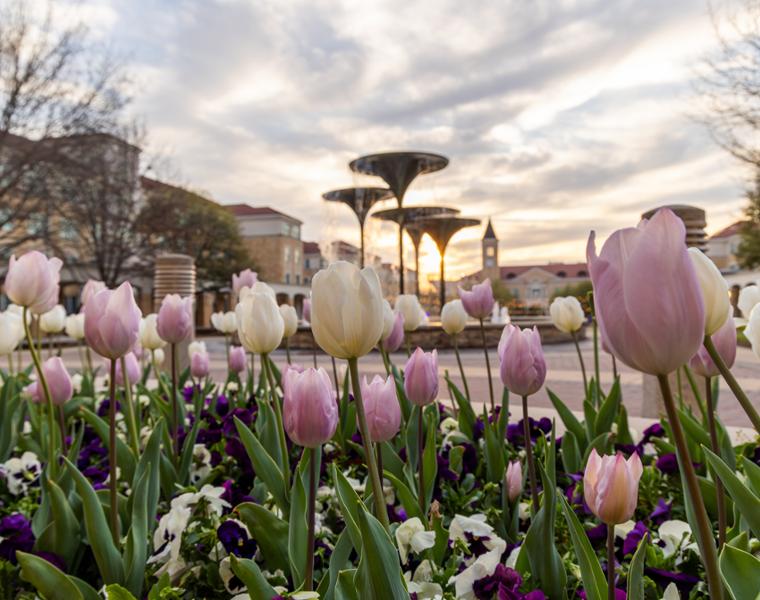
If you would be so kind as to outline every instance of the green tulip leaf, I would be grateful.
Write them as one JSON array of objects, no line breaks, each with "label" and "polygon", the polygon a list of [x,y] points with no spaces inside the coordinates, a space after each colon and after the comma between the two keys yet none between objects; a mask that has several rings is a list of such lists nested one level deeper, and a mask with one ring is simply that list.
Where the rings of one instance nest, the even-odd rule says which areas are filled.
[{"label": "green tulip leaf", "polygon": [[644,585],[644,569],[646,557],[646,550],[649,540],[649,535],[647,532],[639,543],[638,547],[631,561],[628,573],[627,590],[627,600],[644,600],[645,596]]},{"label": "green tulip leaf", "polygon": [[757,600],[760,595],[760,560],[751,554],[729,545],[724,545],[719,558],[719,566],[722,580],[733,600]]},{"label": "green tulip leaf", "polygon": [[588,600],[607,600],[607,585],[605,577],[596,555],[580,522],[562,494],[560,496],[560,503],[569,531],[574,550],[579,563],[583,584]]},{"label": "green tulip leaf", "polygon": [[579,445],[579,448],[583,451],[587,442],[587,438],[586,431],[581,423],[564,403],[560,399],[554,392],[547,388],[547,393],[554,407],[567,430],[573,433]]},{"label": "green tulip leaf", "polygon": [[231,561],[231,568],[234,574],[243,582],[246,587],[250,597],[263,600],[270,600],[278,594],[268,582],[255,562],[249,559],[239,559],[234,555],[230,555]]},{"label": "green tulip leaf", "polygon": [[737,477],[734,473],[719,457],[706,448],[703,448],[707,462],[717,474],[726,490],[733,500],[741,514],[748,524],[755,536],[760,536],[760,497],[756,494]]},{"label": "green tulip leaf", "polygon": [[288,523],[278,517],[272,512],[263,506],[249,502],[237,506],[235,510],[261,549],[263,560],[268,570],[273,572],[278,569],[288,572],[289,563],[287,543],[288,537]]},{"label": "green tulip leaf", "polygon": [[62,571],[41,557],[23,552],[17,551],[16,556],[21,569],[20,577],[25,581],[31,583],[46,600],[84,600],[84,597],[75,583]]}]

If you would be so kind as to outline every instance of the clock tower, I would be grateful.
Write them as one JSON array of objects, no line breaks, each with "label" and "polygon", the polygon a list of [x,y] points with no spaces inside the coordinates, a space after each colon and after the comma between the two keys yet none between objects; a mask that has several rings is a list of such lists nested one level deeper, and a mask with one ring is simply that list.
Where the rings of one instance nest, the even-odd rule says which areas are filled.
[{"label": "clock tower", "polygon": [[483,275],[490,277],[498,277],[498,240],[495,234],[492,224],[490,217],[482,241],[482,263]]}]

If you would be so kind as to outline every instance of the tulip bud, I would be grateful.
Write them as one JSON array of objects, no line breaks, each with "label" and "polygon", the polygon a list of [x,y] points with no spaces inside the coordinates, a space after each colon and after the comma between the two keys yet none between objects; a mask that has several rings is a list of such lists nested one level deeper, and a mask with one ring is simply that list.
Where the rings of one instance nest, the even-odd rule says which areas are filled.
[{"label": "tulip bud", "polygon": [[[716,349],[726,365],[730,369],[733,365],[736,357],[737,343],[737,336],[735,323],[733,318],[729,316],[719,330],[711,336],[712,341]],[[696,355],[691,359],[689,364],[691,369],[698,374],[704,377],[712,377],[721,374],[704,346],[702,346]]]},{"label": "tulip bud", "polygon": [[713,335],[725,322],[730,309],[730,301],[727,283],[714,263],[700,249],[692,247],[687,250],[694,266],[701,291],[705,310],[705,335]]},{"label": "tulip bud", "polygon": [[382,300],[383,312],[383,328],[380,339],[383,341],[390,335],[394,325],[395,319],[395,314],[388,300],[384,299]]},{"label": "tulip bud", "polygon": [[546,372],[546,366],[542,349],[540,336],[536,327],[522,330],[516,326],[509,324],[504,328],[497,350],[500,362],[500,374],[502,383],[511,392],[520,396],[528,396],[538,391],[544,383]]},{"label": "tulip bud", "polygon": [[[141,376],[141,369],[137,357],[133,352],[129,352],[124,357],[124,361],[126,368],[127,381],[129,385],[133,385],[139,381]],[[126,385],[124,379],[121,366],[122,361],[120,360],[116,362],[114,382],[118,385],[122,386]]]},{"label": "tulip bud", "polygon": [[238,335],[243,346],[250,352],[260,354],[267,354],[277,348],[282,341],[284,329],[284,322],[276,303],[273,297],[267,293],[259,292],[249,292],[236,307],[236,316],[238,327]]},{"label": "tulip bud", "polygon": [[357,358],[366,355],[379,342],[383,327],[383,315],[382,298],[379,280],[374,270],[370,268],[360,269],[353,264],[343,261],[338,261],[316,274],[312,281],[312,331],[318,345],[331,356],[344,359]]},{"label": "tulip bud", "polygon": [[627,461],[619,451],[616,455],[599,456],[596,449],[592,449],[584,474],[584,496],[586,503],[594,514],[609,526],[624,523],[632,518],[637,505],[639,481],[643,470],[642,464],[638,454],[634,452]]},{"label": "tulip bud", "polygon": [[555,327],[561,331],[567,333],[573,333],[580,330],[585,320],[585,315],[581,304],[577,297],[573,296],[558,297],[553,300],[549,309],[551,318]]},{"label": "tulip bud", "polygon": [[760,358],[760,308],[760,304],[757,304],[751,311],[749,315],[748,323],[743,332],[745,336],[751,344],[753,351],[758,358]]},{"label": "tulip bud", "polygon": [[153,361],[154,365],[157,367],[161,366],[165,360],[165,353],[163,349],[157,348],[152,351]]},{"label": "tulip bud", "polygon": [[58,304],[48,311],[39,317],[39,324],[40,328],[44,333],[51,334],[60,333],[64,329],[66,321],[66,310],[62,305]]},{"label": "tulip bud", "polygon": [[157,325],[158,315],[155,313],[151,313],[142,319],[139,328],[139,338],[141,346],[145,349],[150,350],[154,350],[165,347],[167,342],[159,336]]},{"label": "tulip bud", "polygon": [[760,287],[753,284],[745,287],[740,290],[737,305],[741,312],[744,319],[749,319],[749,315],[756,304],[760,303]]},{"label": "tulip bud", "polygon": [[251,287],[258,281],[257,273],[250,269],[246,269],[237,274],[233,274],[232,279],[232,288],[237,295],[243,287],[253,288]]},{"label": "tulip bud", "polygon": [[302,309],[302,320],[307,323],[310,323],[311,319],[311,299],[307,298],[303,300]]},{"label": "tulip bud", "polygon": [[255,293],[260,293],[269,295],[276,304],[276,294],[271,286],[261,281],[257,281],[251,286],[245,286],[240,289],[238,296],[238,301],[240,302],[249,295]]},{"label": "tulip bud", "polygon": [[85,321],[85,338],[89,346],[102,356],[111,359],[116,359],[126,354],[134,345],[138,337],[141,315],[140,311],[135,302],[131,285],[126,281],[115,290],[102,290],[89,299],[84,309]]},{"label": "tulip bud", "polygon": [[[73,394],[73,383],[61,357],[51,357],[42,364],[42,372],[47,383],[53,404],[57,405],[61,405],[70,400]],[[37,386],[36,391],[37,395],[35,401],[40,402],[44,402],[45,400],[42,388],[39,383],[35,382]]]},{"label": "tulip bud", "polygon": [[704,302],[694,266],[685,245],[685,225],[670,209],[661,209],[648,221],[642,221],[638,227],[615,231],[606,241],[598,257],[595,250],[595,234],[591,233],[587,247],[588,264],[594,290],[594,309],[604,344],[614,356],[632,368],[653,375],[664,375],[674,371],[698,352],[704,337],[706,320]]},{"label": "tulip bud", "polygon": [[202,379],[208,376],[209,372],[209,354],[204,350],[202,351],[197,351],[191,355],[190,368],[192,377],[198,379]]},{"label": "tulip bud", "polygon": [[23,321],[21,317],[13,312],[7,310],[0,313],[0,356],[11,354],[25,336]]},{"label": "tulip bud", "polygon": [[55,257],[49,259],[43,254],[37,251],[31,251],[17,259],[12,254],[5,279],[4,286],[5,293],[11,301],[21,306],[28,307],[33,314],[42,314],[53,308],[58,301],[59,293],[60,270],[62,265],[61,260]]},{"label": "tulip bud", "polygon": [[299,374],[294,370],[288,370],[284,384],[283,417],[284,427],[292,442],[304,447],[315,448],[330,440],[334,434],[338,423],[338,409],[335,393],[331,387],[329,376],[324,370],[310,368]]},{"label": "tulip bud", "polygon": [[367,383],[366,377],[364,377],[361,385],[362,399],[366,416],[368,430],[372,442],[378,443],[387,441],[393,438],[399,431],[401,419],[401,409],[397,398],[395,382],[391,375],[384,379],[376,374],[371,383]]},{"label": "tulip bud", "polygon": [[193,355],[197,353],[207,353],[207,349],[205,343],[201,341],[195,341],[191,342],[188,346],[188,358],[192,358]]},{"label": "tulip bud", "polygon": [[230,349],[229,356],[229,367],[230,371],[240,374],[246,370],[246,362],[247,364],[245,349],[240,346],[235,346]]},{"label": "tulip bud", "polygon": [[433,349],[432,353],[425,353],[419,346],[407,361],[404,371],[404,386],[407,397],[411,402],[421,407],[433,402],[437,397],[439,384],[438,379],[438,366],[437,351]]},{"label": "tulip bud", "polygon": [[294,307],[287,304],[279,305],[279,310],[283,320],[284,326],[283,338],[288,338],[295,334],[298,328],[298,318],[297,313]]},{"label": "tulip bud", "polygon": [[82,306],[85,306],[88,301],[97,293],[108,288],[103,281],[89,279],[85,284],[82,289],[80,293],[80,301]]},{"label": "tulip bud", "polygon": [[404,330],[404,323],[405,323],[403,314],[399,313],[395,313],[393,321],[393,325],[389,335],[382,341],[383,349],[389,353],[394,352],[399,349],[404,340],[405,335]]},{"label": "tulip bud", "polygon": [[467,320],[467,313],[464,308],[462,301],[458,299],[447,302],[444,306],[441,312],[441,324],[444,331],[451,336],[456,335],[465,329]]},{"label": "tulip bud", "polygon": [[237,324],[234,311],[222,312],[221,311],[211,314],[211,324],[216,330],[226,335],[230,335],[236,332],[237,328]]},{"label": "tulip bud", "polygon": [[67,335],[73,339],[78,340],[84,339],[84,313],[80,313],[67,316],[65,322],[65,331]]},{"label": "tulip bud", "polygon": [[404,321],[404,331],[414,331],[425,322],[426,316],[417,296],[413,294],[401,294],[396,298],[395,311],[403,315]]},{"label": "tulip bud", "polygon": [[522,467],[520,461],[514,461],[509,463],[506,471],[505,480],[505,484],[509,501],[513,503],[519,498],[522,493],[523,487],[523,476]]},{"label": "tulip bud", "polygon": [[159,310],[157,320],[157,330],[160,337],[165,341],[172,344],[176,344],[185,340],[191,333],[193,329],[193,314],[192,307],[193,299],[189,296],[182,298],[176,294],[169,294],[164,297]]},{"label": "tulip bud", "polygon": [[495,302],[490,279],[486,279],[482,283],[473,285],[470,291],[465,290],[459,285],[459,295],[465,310],[471,317],[479,320],[483,320],[491,314]]}]

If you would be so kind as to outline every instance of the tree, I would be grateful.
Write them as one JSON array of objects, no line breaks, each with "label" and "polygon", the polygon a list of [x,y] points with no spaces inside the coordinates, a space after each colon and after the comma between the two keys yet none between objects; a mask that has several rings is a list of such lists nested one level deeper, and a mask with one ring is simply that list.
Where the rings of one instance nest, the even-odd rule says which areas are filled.
[{"label": "tree", "polygon": [[252,266],[250,257],[240,237],[235,217],[223,207],[197,193],[151,179],[143,178],[143,187],[145,194],[145,204],[138,218],[137,228],[143,241],[142,246],[147,262],[151,263],[154,256],[160,252],[177,252],[194,257],[199,281],[211,286],[227,285],[233,273]]},{"label": "tree", "polygon": [[504,281],[497,277],[491,278],[491,280],[494,297],[497,302],[501,305],[509,305],[515,298]]},{"label": "tree", "polygon": [[722,14],[713,13],[713,21],[719,44],[719,51],[705,60],[695,87],[704,102],[699,119],[707,124],[714,139],[736,158],[751,165],[760,166],[760,55],[760,5],[754,0],[742,0],[740,10],[730,14],[727,10]]},{"label": "tree", "polygon": [[740,230],[741,240],[736,252],[737,259],[742,267],[751,269],[760,265],[760,169],[757,170],[753,188],[746,191],[747,204],[744,210],[745,220],[742,224]]},{"label": "tree", "polygon": [[125,104],[126,96],[119,91],[124,83],[120,68],[104,51],[95,52],[88,39],[87,30],[81,23],[64,29],[53,27],[54,15],[51,4],[41,23],[29,14],[30,3],[20,0],[9,0],[0,6],[0,229],[3,233],[2,254],[8,254],[15,248],[31,240],[38,242],[48,240],[52,195],[48,187],[51,172],[60,166],[61,156],[57,140],[61,137],[108,129],[114,125],[116,115]]}]

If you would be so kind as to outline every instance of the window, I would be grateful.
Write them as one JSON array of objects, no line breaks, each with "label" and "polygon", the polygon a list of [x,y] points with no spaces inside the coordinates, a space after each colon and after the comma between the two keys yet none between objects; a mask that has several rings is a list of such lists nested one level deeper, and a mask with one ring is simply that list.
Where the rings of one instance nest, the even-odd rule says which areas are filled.
[{"label": "window", "polygon": [[285,246],[283,250],[284,256],[284,262],[287,264],[290,260],[290,248],[289,246]]},{"label": "window", "polygon": [[495,254],[495,248],[492,246],[490,246],[486,248],[486,255],[489,257],[493,257]]},{"label": "window", "polygon": [[285,276],[285,283],[288,284],[290,283],[290,273],[286,273]]},{"label": "window", "polygon": [[300,282],[301,276],[298,274],[296,274],[295,278],[297,286],[298,285],[300,285],[301,281]]},{"label": "window", "polygon": [[585,270],[582,270],[578,271],[576,276],[579,277],[586,277],[588,276],[586,271]]},{"label": "window", "polygon": [[506,275],[506,279],[514,279],[516,276],[516,274],[511,272]]},{"label": "window", "polygon": [[565,278],[567,274],[566,273],[565,271],[559,271],[557,274],[557,276],[561,278]]}]

